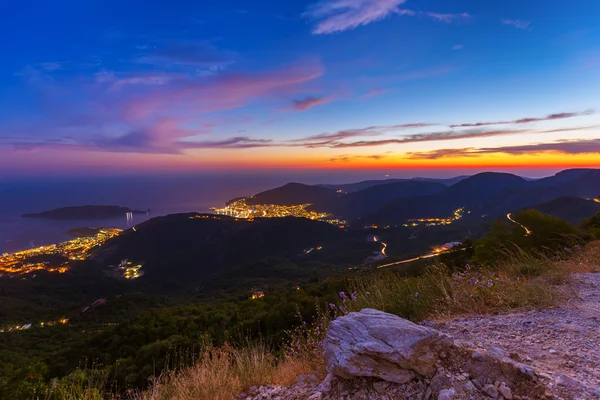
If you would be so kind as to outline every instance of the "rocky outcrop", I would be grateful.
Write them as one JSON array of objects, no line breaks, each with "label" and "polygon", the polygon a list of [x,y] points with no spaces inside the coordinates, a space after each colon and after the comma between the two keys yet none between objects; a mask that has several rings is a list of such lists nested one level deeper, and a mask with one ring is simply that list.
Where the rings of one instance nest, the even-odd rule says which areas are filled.
[{"label": "rocky outcrop", "polygon": [[438,354],[453,343],[450,337],[434,329],[421,326],[387,313],[372,309],[365,309],[360,312],[352,312],[331,322],[324,344],[324,357],[328,372],[338,377],[349,379],[356,377],[373,377],[392,382],[403,384],[411,381],[417,376],[431,376],[435,373]]},{"label": "rocky outcrop", "polygon": [[324,345],[324,355],[328,376],[321,376],[320,385],[313,379],[304,379],[289,387],[261,387],[243,395],[242,399],[315,400],[487,400],[491,399],[522,400],[546,399],[583,400],[600,399],[600,331],[597,326],[600,319],[600,274],[580,274],[571,286],[578,295],[572,303],[554,309],[497,315],[476,316],[448,321],[427,321],[417,325],[398,317],[375,310],[367,309],[341,317],[331,323]]}]

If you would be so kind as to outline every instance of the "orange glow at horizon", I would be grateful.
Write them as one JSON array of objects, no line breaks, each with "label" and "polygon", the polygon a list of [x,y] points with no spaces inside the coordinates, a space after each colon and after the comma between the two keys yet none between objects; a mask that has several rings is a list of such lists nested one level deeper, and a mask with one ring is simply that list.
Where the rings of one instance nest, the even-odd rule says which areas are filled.
[{"label": "orange glow at horizon", "polygon": [[389,154],[380,150],[363,154],[335,155],[328,151],[298,151],[281,148],[280,151],[266,153],[264,149],[232,150],[214,150],[196,154],[135,154],[111,153],[93,152],[81,153],[65,152],[51,155],[34,153],[29,157],[25,154],[13,161],[13,167],[28,170],[43,158],[44,164],[56,158],[56,162],[52,162],[50,170],[92,169],[96,168],[105,171],[116,170],[120,172],[137,171],[170,171],[271,169],[279,168],[288,169],[318,169],[335,170],[358,169],[480,169],[503,168],[572,168],[577,167],[600,168],[600,154],[592,153],[574,155],[555,152],[531,153],[515,155],[504,153],[491,153],[441,157],[436,159],[412,158],[404,153]]}]

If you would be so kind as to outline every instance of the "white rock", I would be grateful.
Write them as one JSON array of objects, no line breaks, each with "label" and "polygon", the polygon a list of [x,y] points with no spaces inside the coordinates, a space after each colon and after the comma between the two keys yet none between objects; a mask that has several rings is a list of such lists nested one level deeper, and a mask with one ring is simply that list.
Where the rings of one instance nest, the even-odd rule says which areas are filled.
[{"label": "white rock", "polygon": [[498,390],[503,397],[508,400],[512,400],[513,399],[512,390],[505,384],[507,383],[502,382],[500,386],[499,385]]},{"label": "white rock", "polygon": [[344,379],[350,379],[356,377],[373,377],[402,384],[409,382],[418,374],[427,376],[434,374],[439,352],[453,343],[450,337],[436,330],[415,324],[399,317],[373,309],[365,309],[359,312],[353,312],[331,322],[324,344],[324,356],[327,371]]},{"label": "white rock", "polygon": [[489,397],[496,399],[498,398],[498,391],[494,385],[488,384],[483,387],[483,392]]},{"label": "white rock", "polygon": [[438,396],[438,400],[451,400],[456,393],[454,389],[450,388],[451,389],[445,389],[440,391]]},{"label": "white rock", "polygon": [[477,390],[473,383],[470,381],[468,381],[465,385],[464,387],[467,392],[476,392]]}]

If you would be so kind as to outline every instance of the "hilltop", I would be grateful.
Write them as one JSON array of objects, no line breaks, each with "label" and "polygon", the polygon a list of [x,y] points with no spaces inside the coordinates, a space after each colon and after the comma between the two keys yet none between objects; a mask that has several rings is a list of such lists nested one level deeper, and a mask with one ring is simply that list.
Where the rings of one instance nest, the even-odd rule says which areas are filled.
[{"label": "hilltop", "polygon": [[[600,170],[592,169],[573,169],[560,172],[553,176],[540,179],[527,179],[513,174],[489,172],[447,179],[397,179],[365,181],[346,185],[310,185],[291,183],[245,198],[249,207],[257,205],[272,204],[284,206],[311,204],[310,210],[329,214],[336,218],[354,223],[382,225],[394,225],[406,223],[408,219],[429,218],[450,218],[457,209],[467,209],[475,215],[497,217],[509,212],[531,207],[566,196],[589,198],[597,196],[600,189]],[[570,220],[578,219],[563,213]]]}]

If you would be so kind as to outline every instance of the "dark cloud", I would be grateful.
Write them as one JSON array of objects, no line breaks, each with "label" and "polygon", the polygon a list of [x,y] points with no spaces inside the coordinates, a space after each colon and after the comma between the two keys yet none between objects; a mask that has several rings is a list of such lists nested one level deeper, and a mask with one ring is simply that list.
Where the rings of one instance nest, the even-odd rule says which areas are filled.
[{"label": "dark cloud", "polygon": [[299,111],[304,111],[310,108],[330,102],[331,100],[330,98],[324,97],[309,96],[302,99],[293,100],[292,108]]},{"label": "dark cloud", "polygon": [[467,123],[454,125],[450,125],[451,128],[470,127],[477,127],[494,125],[515,124],[523,124],[543,121],[558,120],[582,116],[591,115],[596,112],[593,110],[587,110],[582,112],[567,112],[552,114],[542,117],[525,118],[514,120],[501,121],[487,122]]},{"label": "dark cloud", "polygon": [[386,155],[377,154],[375,155],[342,155],[330,158],[329,161],[332,162],[347,162],[358,159],[371,159],[378,160],[382,159],[386,157]]},{"label": "dark cloud", "polygon": [[526,130],[497,130],[471,129],[470,130],[460,131],[449,131],[425,133],[410,135],[397,139],[388,139],[369,141],[361,141],[345,143],[341,142],[330,143],[329,147],[336,148],[345,148],[360,147],[379,146],[393,144],[402,144],[434,141],[463,139],[470,138],[478,138],[498,136],[517,134],[527,132]]},{"label": "dark cloud", "polygon": [[238,136],[220,140],[214,140],[187,142],[179,142],[178,145],[183,148],[190,149],[238,149],[262,147],[267,147],[273,144],[271,139],[260,139],[243,136]]},{"label": "dark cloud", "polygon": [[584,154],[600,154],[600,139],[590,139],[588,140],[564,140],[548,143],[542,143],[518,146],[509,146],[493,148],[473,148],[451,149],[442,149],[429,152],[415,152],[407,153],[406,156],[411,159],[436,159],[450,157],[474,157],[486,154],[495,153],[502,153],[514,155],[533,154],[543,152],[554,152],[573,155]]},{"label": "dark cloud", "polygon": [[345,130],[329,133],[325,133],[314,135],[292,140],[291,142],[301,143],[300,145],[308,147],[319,147],[338,144],[339,140],[355,137],[372,136],[378,136],[386,132],[430,126],[434,126],[437,124],[419,123],[411,123],[405,124],[383,126],[374,126]]}]

